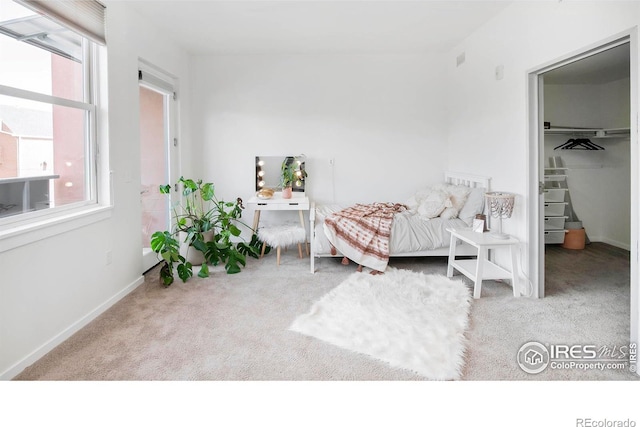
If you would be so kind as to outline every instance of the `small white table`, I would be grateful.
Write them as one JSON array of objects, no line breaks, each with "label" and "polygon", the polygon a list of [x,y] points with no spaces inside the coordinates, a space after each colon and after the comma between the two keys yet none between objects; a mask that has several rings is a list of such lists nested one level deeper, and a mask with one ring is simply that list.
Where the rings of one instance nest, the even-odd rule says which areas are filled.
[{"label": "small white table", "polygon": [[[453,277],[454,268],[474,282],[474,290],[473,295],[474,299],[480,299],[482,280],[493,280],[510,279],[513,290],[514,297],[519,297],[520,293],[518,284],[516,268],[516,251],[519,241],[510,236],[506,239],[495,238],[490,232],[480,233],[469,229],[447,229],[451,234],[451,238],[448,263],[447,277]],[[489,249],[509,248],[510,252],[511,267],[510,271],[497,265],[489,260]],[[476,259],[456,259],[456,252],[457,240],[463,241],[476,248],[478,251]]]},{"label": "small white table", "polygon": [[[293,192],[292,198],[288,199],[284,199],[281,192],[275,192],[274,196],[269,199],[261,199],[256,196],[251,197],[247,202],[247,205],[252,207],[254,211],[253,229],[257,232],[259,224],[261,211],[265,210],[274,211],[298,211],[301,226],[306,230],[303,212],[310,210],[310,203],[309,199],[304,193],[298,192]],[[305,244],[307,255],[309,255],[308,241]]]},{"label": "small white table", "polygon": [[299,211],[300,222],[302,226],[306,230],[303,214],[303,211],[309,211],[310,205],[309,199],[304,193],[294,192],[291,199],[284,199],[281,192],[275,192],[273,197],[269,199],[261,199],[256,196],[251,197],[247,202],[248,205],[254,208],[254,214],[253,229],[257,230],[260,218],[260,214],[262,210],[270,210],[274,211],[283,210],[295,210]]}]

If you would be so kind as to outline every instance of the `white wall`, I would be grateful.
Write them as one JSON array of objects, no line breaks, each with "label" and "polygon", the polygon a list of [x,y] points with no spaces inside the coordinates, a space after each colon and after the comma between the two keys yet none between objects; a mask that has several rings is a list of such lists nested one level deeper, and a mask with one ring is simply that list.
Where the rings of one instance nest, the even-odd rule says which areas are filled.
[{"label": "white wall", "polygon": [[[628,250],[630,246],[630,140],[628,135],[622,138],[592,139],[593,142],[605,148],[603,151],[570,150],[554,149],[568,140],[572,136],[548,135],[545,138],[545,158],[558,155],[570,169],[568,177],[571,199],[577,216],[582,221],[590,241],[602,241]],[[545,85],[545,120],[559,126],[606,128],[630,127],[630,82],[629,78],[602,84]]]},{"label": "white wall", "polygon": [[[527,243],[528,233],[526,221],[528,182],[527,97],[527,75],[529,71],[627,30],[637,25],[639,20],[638,3],[630,2],[515,2],[499,15],[477,31],[450,52],[448,61],[449,91],[449,135],[448,139],[450,168],[491,176],[493,188],[518,194],[513,218],[504,222],[505,231],[516,234],[521,241]],[[494,77],[495,67],[504,65],[504,79],[498,80]],[[467,61],[456,68],[456,57],[464,51]],[[525,272],[529,271],[525,259]]]},{"label": "white wall", "polygon": [[[249,197],[254,194],[254,156],[259,155],[295,155],[303,153],[307,156],[307,192],[318,203],[334,202],[343,204],[378,201],[403,201],[418,188],[441,179],[447,163],[444,70],[443,57],[439,55],[380,55],[301,54],[297,55],[226,55],[197,57],[193,59],[192,79],[193,95],[193,140],[200,144],[202,177],[215,183],[219,195],[226,198]],[[333,171],[328,163],[331,158],[336,159]]]},{"label": "white wall", "polygon": [[[150,27],[122,2],[109,2],[107,9],[110,162],[113,173],[114,208],[109,219],[2,253],[0,259],[0,379],[11,378],[101,311],[141,283],[140,202],[140,159],[139,146],[137,69],[139,55],[179,77],[185,93],[188,94],[188,56],[161,33]],[[183,144],[187,158],[182,160],[189,163],[187,114],[183,114]],[[110,249],[113,253],[113,262],[107,266],[106,253]],[[188,103],[188,96],[183,99],[183,109]]]}]

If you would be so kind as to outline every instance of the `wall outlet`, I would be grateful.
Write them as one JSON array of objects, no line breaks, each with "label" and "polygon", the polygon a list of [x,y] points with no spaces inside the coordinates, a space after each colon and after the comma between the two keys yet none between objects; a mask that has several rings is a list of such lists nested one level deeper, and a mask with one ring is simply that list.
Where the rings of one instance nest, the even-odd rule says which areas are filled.
[{"label": "wall outlet", "polygon": [[335,164],[335,158],[331,157],[330,159],[329,157],[329,165],[333,167]]},{"label": "wall outlet", "polygon": [[106,250],[105,262],[106,260],[106,265],[110,265],[112,262],[112,252],[113,251],[109,250],[107,252]]}]

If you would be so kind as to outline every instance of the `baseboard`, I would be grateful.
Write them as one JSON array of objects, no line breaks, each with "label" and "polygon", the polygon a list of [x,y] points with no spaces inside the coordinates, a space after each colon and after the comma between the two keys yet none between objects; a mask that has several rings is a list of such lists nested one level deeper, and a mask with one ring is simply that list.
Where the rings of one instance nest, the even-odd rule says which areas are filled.
[{"label": "baseboard", "polygon": [[625,243],[614,240],[606,237],[598,236],[588,236],[590,241],[595,242],[599,242],[607,244],[622,249],[629,251],[630,251],[630,244]]},{"label": "baseboard", "polygon": [[81,329],[135,289],[144,282],[144,277],[142,275],[125,288],[67,328],[7,370],[0,374],[0,380],[4,381],[11,380],[19,374],[26,368],[31,365]]},{"label": "baseboard", "polygon": [[630,251],[630,245],[625,243],[619,242],[611,239],[603,238],[601,241],[604,243],[629,251]]}]

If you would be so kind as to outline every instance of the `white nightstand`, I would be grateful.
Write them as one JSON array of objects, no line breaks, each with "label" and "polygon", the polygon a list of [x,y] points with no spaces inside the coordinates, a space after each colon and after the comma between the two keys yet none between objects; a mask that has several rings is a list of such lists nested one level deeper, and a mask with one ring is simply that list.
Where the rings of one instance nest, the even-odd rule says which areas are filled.
[{"label": "white nightstand", "polygon": [[[449,257],[448,262],[447,277],[452,277],[454,268],[474,282],[474,289],[473,296],[475,299],[480,298],[481,290],[482,280],[493,280],[510,279],[513,290],[514,297],[519,297],[520,293],[518,284],[516,268],[516,251],[519,241],[511,236],[506,239],[495,238],[488,232],[483,233],[475,232],[470,229],[447,229],[451,234]],[[489,249],[499,249],[501,248],[510,249],[511,271],[505,269],[490,261],[488,255]],[[478,252],[476,259],[456,259],[456,240],[461,240],[476,248]]]}]

